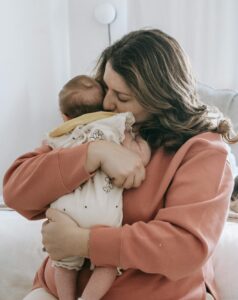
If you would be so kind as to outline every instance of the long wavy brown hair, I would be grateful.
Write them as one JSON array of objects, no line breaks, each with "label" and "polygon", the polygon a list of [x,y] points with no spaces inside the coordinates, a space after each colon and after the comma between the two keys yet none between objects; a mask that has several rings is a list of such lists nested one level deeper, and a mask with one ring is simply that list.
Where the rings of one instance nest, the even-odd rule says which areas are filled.
[{"label": "long wavy brown hair", "polygon": [[140,104],[152,115],[151,119],[140,124],[140,133],[149,143],[153,149],[163,146],[167,152],[175,151],[190,138],[202,132],[216,132],[221,134],[226,142],[230,143],[234,143],[238,141],[238,136],[232,138],[232,127],[229,119],[224,118],[221,112],[217,109],[206,105],[200,101],[197,94],[195,81],[191,71],[190,64],[186,54],[176,40],[158,29],[148,29],[131,32],[104,50],[100,57],[97,65],[95,78],[104,85],[103,79],[106,63],[109,61],[113,69],[116,72],[123,78],[134,94]]}]

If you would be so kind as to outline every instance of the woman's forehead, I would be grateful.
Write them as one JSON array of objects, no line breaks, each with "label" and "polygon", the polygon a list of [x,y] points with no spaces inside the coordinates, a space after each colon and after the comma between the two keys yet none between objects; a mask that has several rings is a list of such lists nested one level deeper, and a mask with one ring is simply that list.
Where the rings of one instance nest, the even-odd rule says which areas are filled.
[{"label": "woman's forehead", "polygon": [[110,62],[107,62],[105,69],[104,75],[103,77],[104,81],[109,88],[121,93],[131,94],[131,90],[130,89],[123,78],[116,72],[112,69]]}]

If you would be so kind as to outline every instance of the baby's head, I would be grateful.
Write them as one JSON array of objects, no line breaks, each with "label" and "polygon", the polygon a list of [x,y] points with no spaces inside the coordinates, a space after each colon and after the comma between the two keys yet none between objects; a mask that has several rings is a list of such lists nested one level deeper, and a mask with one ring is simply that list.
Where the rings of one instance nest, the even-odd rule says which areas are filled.
[{"label": "baby's head", "polygon": [[65,84],[59,94],[59,102],[60,110],[63,116],[64,120],[71,119],[80,116],[84,114],[103,110],[103,103],[104,93],[102,88],[98,82],[92,78],[88,76],[84,75],[80,75],[73,78]]}]

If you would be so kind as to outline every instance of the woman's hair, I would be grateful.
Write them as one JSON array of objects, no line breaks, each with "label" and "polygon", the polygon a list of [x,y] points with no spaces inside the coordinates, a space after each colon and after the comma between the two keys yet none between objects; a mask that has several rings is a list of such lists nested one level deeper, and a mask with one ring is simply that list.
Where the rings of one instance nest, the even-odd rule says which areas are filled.
[{"label": "woman's hair", "polygon": [[116,72],[123,78],[134,94],[140,104],[152,115],[151,119],[142,123],[140,127],[140,133],[149,143],[152,148],[157,148],[164,145],[166,152],[175,151],[188,139],[200,133],[208,131],[220,133],[228,143],[235,143],[238,139],[231,138],[232,130],[231,124],[228,119],[224,119],[222,113],[214,107],[210,107],[199,101],[193,76],[190,67],[189,60],[177,41],[163,32],[157,29],[150,29],[148,30],[139,30],[130,33],[104,50],[99,59],[96,69],[96,79],[104,85],[103,79],[106,63],[109,61],[113,69]]},{"label": "woman's hair", "polygon": [[88,76],[84,75],[80,75],[73,78],[66,83],[62,89],[59,94],[59,104],[61,113],[65,115],[70,118],[74,118],[81,115],[92,112],[103,110],[103,103],[104,93],[102,88],[100,84],[92,78]]}]

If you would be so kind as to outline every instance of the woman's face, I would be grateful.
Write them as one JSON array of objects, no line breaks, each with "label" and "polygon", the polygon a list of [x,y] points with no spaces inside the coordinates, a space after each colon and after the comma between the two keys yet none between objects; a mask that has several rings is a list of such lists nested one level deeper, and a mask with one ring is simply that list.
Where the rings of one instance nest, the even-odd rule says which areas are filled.
[{"label": "woman's face", "polygon": [[135,118],[136,122],[141,122],[149,119],[150,115],[140,104],[122,77],[112,69],[111,64],[107,62],[105,70],[103,79],[106,87],[106,94],[103,102],[103,106],[105,110],[114,112],[118,113],[127,112],[132,112]]}]

